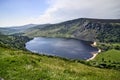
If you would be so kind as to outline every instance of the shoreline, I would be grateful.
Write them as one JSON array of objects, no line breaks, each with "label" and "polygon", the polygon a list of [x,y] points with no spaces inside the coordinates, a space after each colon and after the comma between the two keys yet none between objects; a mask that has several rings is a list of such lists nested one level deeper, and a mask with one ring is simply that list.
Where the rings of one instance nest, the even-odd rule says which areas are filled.
[{"label": "shoreline", "polygon": [[[97,49],[99,50],[95,53],[92,53],[93,56],[85,61],[88,61],[93,60],[101,51],[101,49]],[[94,43],[90,45],[94,47],[97,46],[96,42],[92,42]]]}]

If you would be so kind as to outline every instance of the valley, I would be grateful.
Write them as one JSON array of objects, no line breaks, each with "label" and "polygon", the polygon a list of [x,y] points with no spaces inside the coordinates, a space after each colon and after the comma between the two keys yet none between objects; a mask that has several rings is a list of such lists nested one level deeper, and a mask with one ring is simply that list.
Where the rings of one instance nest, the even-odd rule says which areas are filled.
[{"label": "valley", "polygon": [[[17,30],[15,30],[8,28],[0,28],[0,77],[6,80],[40,80],[67,80],[65,79],[74,80],[120,80],[119,75],[120,77],[120,57],[119,59],[120,53],[120,20],[118,19],[114,20],[100,19],[80,18],[79,19],[71,20],[56,24],[52,24],[34,25],[26,27],[25,25],[19,29],[15,27],[13,28]],[[33,39],[35,37],[43,37],[64,38],[73,38],[78,40],[82,40],[91,42],[91,45],[94,40],[97,44],[96,47],[102,51],[102,52],[98,54],[95,58],[89,61],[77,59],[68,59],[61,57],[49,55],[42,54],[38,54],[28,51],[25,47],[26,42],[27,42]]]}]

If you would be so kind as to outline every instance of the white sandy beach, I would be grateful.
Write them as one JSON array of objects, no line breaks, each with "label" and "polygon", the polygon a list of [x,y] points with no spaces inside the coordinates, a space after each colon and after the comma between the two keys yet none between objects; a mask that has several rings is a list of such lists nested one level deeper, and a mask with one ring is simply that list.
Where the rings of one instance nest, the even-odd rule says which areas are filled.
[{"label": "white sandy beach", "polygon": [[[98,54],[99,53],[101,52],[101,48],[100,50],[99,48],[97,53],[92,53],[93,56],[90,58],[85,61],[88,61],[93,60]],[[91,46],[95,46],[93,47],[97,46],[96,42],[95,41],[92,45],[91,43]]]}]

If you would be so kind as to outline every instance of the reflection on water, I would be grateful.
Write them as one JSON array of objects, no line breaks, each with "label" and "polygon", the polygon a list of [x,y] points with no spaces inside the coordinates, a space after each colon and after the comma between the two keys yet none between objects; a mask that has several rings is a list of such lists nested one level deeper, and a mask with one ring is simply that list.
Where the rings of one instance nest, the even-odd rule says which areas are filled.
[{"label": "reflection on water", "polygon": [[66,58],[75,59],[87,59],[91,57],[93,55],[90,53],[94,52],[97,52],[97,49],[91,46],[89,45],[91,44],[87,44],[87,42],[79,40],[73,39],[56,38],[48,38],[39,37],[35,38],[32,40],[26,43],[26,48],[31,51],[34,52],[41,54],[42,53],[43,55],[43,53],[47,55],[53,55],[62,57]]}]

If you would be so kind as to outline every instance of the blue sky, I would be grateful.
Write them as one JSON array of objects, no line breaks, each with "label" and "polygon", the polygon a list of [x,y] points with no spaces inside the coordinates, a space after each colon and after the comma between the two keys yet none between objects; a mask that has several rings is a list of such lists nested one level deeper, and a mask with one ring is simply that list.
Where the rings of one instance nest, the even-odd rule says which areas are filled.
[{"label": "blue sky", "polygon": [[49,5],[47,4],[46,0],[0,0],[0,26],[5,25],[5,26],[9,26],[9,25],[11,26],[15,24],[16,26],[17,24],[15,23],[18,23],[18,26],[21,22],[21,25],[23,21],[26,20],[27,20],[33,17],[34,18],[36,18],[40,15],[42,15]]},{"label": "blue sky", "polygon": [[69,0],[0,0],[0,27],[11,26],[15,26],[29,24],[31,23],[36,24],[54,23],[58,23],[59,22],[68,20],[78,18],[88,17],[89,18],[96,18],[113,19],[120,19],[120,0],[73,0],[75,1]]}]

